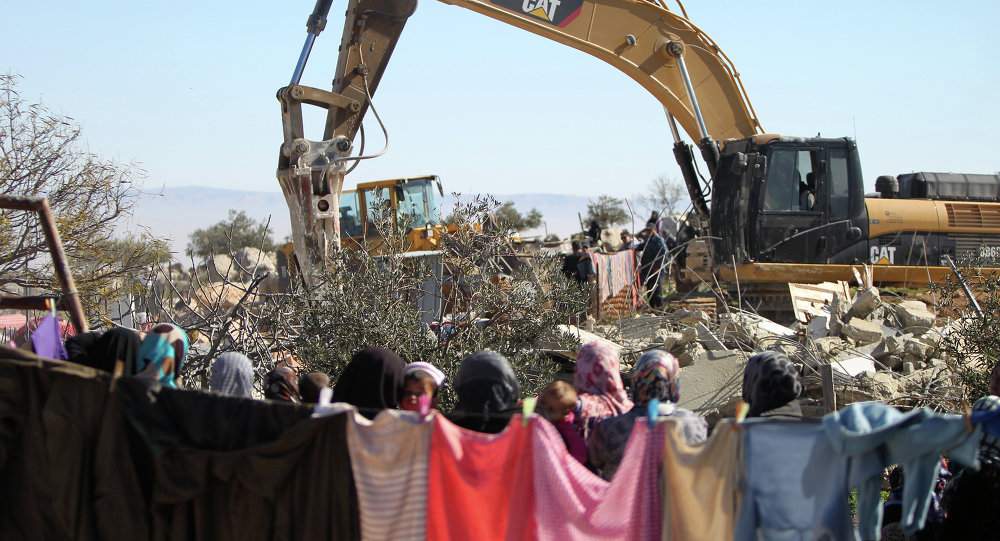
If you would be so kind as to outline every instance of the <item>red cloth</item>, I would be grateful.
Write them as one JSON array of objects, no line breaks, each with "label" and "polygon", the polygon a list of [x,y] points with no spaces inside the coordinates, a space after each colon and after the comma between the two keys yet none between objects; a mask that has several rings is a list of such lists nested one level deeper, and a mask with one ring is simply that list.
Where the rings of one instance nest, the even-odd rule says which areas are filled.
[{"label": "red cloth", "polygon": [[628,298],[635,307],[638,303],[638,293],[639,289],[638,272],[634,249],[608,254],[590,253],[596,270],[600,301],[604,301],[618,294],[625,288],[629,286]]},{"label": "red cloth", "polygon": [[537,528],[533,511],[535,506],[531,441],[532,425],[540,422],[539,418],[530,418],[528,427],[522,427],[520,414],[513,416],[507,427],[499,434],[486,434],[464,430],[438,414],[434,420],[429,461],[427,540],[506,540],[515,541],[537,539]]}]

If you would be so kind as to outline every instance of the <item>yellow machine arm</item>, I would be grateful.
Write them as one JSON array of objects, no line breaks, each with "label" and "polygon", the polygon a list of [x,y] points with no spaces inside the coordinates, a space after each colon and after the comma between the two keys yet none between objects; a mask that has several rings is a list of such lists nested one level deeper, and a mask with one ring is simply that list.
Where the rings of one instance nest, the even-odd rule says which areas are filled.
[{"label": "yellow machine arm", "polygon": [[[707,135],[717,140],[746,137],[763,132],[733,65],[712,39],[684,17],[673,13],[661,4],[639,0],[439,0],[445,3],[460,6],[589,54],[615,67],[644,87],[674,116],[693,141],[699,141]],[[689,94],[678,67],[677,52],[682,53],[704,120],[706,133],[701,131]]]},{"label": "yellow machine arm", "polygon": [[[720,155],[715,141],[752,136],[763,132],[732,63],[712,40],[685,17],[670,11],[664,4],[640,0],[441,0],[482,14],[594,56],[619,69],[655,96],[669,113],[675,153],[696,210],[705,217],[709,209],[695,172],[689,146],[681,142],[674,119],[699,146],[712,172]],[[297,257],[307,277],[323,266],[329,246],[339,246],[339,197],[345,176],[356,161],[375,156],[353,155],[353,143],[406,20],[416,9],[416,0],[348,0],[337,70],[331,92],[297,84],[315,38],[324,27],[332,0],[318,0],[307,25],[309,34],[290,84],[276,93],[282,105],[284,140],[279,157],[278,178],[289,206]],[[323,141],[310,141],[304,138],[302,103],[328,109]]]}]

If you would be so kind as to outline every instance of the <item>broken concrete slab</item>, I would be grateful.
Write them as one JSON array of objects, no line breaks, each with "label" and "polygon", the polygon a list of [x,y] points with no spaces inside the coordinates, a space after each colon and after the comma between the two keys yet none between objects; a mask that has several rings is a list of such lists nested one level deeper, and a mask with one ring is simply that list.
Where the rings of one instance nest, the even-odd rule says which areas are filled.
[{"label": "broken concrete slab", "polygon": [[795,331],[755,314],[741,311],[734,311],[720,316],[720,332],[725,335],[734,335],[742,340],[758,344],[772,341],[777,338],[795,339],[797,335]]},{"label": "broken concrete slab", "polygon": [[877,342],[883,338],[881,327],[877,322],[873,322],[854,317],[845,323],[841,329],[843,335],[853,339],[859,344],[868,344]]},{"label": "broken concrete slab", "polygon": [[[592,333],[573,325],[558,325],[557,329],[561,332],[577,337],[581,344],[582,345],[595,341],[597,341],[608,344],[620,350],[621,346],[617,343]],[[544,344],[539,344],[539,347],[544,347]]]},{"label": "broken concrete slab", "polygon": [[903,368],[903,362],[900,356],[896,355],[890,355],[880,360],[887,368],[894,371],[898,371]]},{"label": "broken concrete slab", "polygon": [[855,377],[860,374],[865,372],[872,373],[876,371],[874,360],[863,357],[853,357],[840,360],[834,360],[829,363],[834,371],[851,377]]},{"label": "broken concrete slab", "polygon": [[863,290],[858,293],[854,302],[848,311],[848,315],[864,319],[873,314],[877,308],[881,305],[881,299],[879,290],[874,287],[870,287]]},{"label": "broken concrete slab", "polygon": [[728,349],[724,344],[708,327],[701,323],[697,323],[695,327],[698,334],[698,338],[702,344],[706,349],[716,351],[727,351]]},{"label": "broken concrete slab", "polygon": [[700,310],[686,310],[682,309],[673,313],[670,317],[676,322],[693,326],[699,323],[707,325],[712,324],[712,319],[707,312]]},{"label": "broken concrete slab", "polygon": [[929,311],[924,303],[919,301],[905,300],[895,305],[894,310],[895,314],[906,327],[933,328],[936,322],[936,318],[933,313]]},{"label": "broken concrete slab", "polygon": [[744,353],[736,351],[729,352],[708,352],[697,362],[682,368],[680,372],[681,395],[678,405],[701,414],[714,409],[725,409],[734,396],[740,397],[743,373],[747,358]]},{"label": "broken concrete slab", "polygon": [[930,357],[932,351],[931,347],[917,339],[912,339],[905,342],[903,346],[904,354],[908,354],[920,360],[924,360]]}]

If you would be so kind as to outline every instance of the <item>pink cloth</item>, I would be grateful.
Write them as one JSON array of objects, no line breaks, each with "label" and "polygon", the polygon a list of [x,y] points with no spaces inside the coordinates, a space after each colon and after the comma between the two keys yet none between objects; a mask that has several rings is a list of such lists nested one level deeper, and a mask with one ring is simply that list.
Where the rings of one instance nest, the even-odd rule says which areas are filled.
[{"label": "pink cloth", "polygon": [[574,423],[575,415],[571,411],[568,416],[563,420],[552,424],[557,430],[561,436],[570,455],[577,459],[582,465],[587,461],[587,447],[586,442],[578,432]]},{"label": "pink cloth", "polygon": [[662,453],[665,434],[662,423],[651,431],[646,423],[636,423],[626,448],[620,467],[610,483],[593,474],[569,455],[556,431],[543,423],[536,423],[532,442],[534,473],[535,516],[539,539],[582,540],[592,539],[653,541],[660,538],[662,525],[662,507],[659,490],[659,478],[662,467]]},{"label": "pink cloth", "polygon": [[634,406],[625,393],[619,370],[618,348],[604,342],[594,341],[583,346],[577,354],[574,382],[574,386],[579,396],[581,407],[575,422],[579,433],[586,440],[590,431],[599,419],[619,415],[629,411]]},{"label": "pink cloth", "polygon": [[[459,427],[440,415],[436,415],[432,431],[429,464],[427,504],[427,540],[503,540],[516,541],[538,539],[534,513],[535,506],[531,444],[533,427],[547,424],[536,416],[530,419],[528,427],[522,427],[521,415],[514,415],[506,428],[498,434],[487,434],[469,431]],[[560,438],[556,435],[559,447],[566,451]]]}]

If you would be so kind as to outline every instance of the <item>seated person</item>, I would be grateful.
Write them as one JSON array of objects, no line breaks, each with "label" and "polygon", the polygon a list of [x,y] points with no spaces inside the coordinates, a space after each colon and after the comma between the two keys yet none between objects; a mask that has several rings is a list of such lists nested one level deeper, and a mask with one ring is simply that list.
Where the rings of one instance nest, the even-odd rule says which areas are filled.
[{"label": "seated person", "polygon": [[816,203],[816,178],[815,173],[809,172],[806,176],[806,183],[799,183],[799,210],[814,210]]}]

